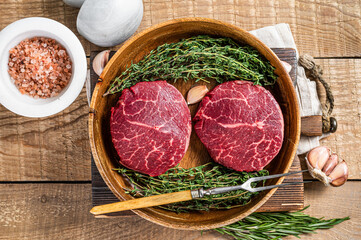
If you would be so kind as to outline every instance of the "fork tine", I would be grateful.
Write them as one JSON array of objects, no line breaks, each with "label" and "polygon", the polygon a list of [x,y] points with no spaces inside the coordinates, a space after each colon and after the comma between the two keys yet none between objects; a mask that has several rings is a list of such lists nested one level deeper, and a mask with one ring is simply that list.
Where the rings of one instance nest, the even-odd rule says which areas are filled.
[{"label": "fork tine", "polygon": [[255,177],[248,180],[251,180],[251,182],[261,181],[263,180],[277,178],[281,177],[295,174],[305,172],[309,170],[300,170],[302,171],[291,172],[283,174],[278,174],[266,176],[259,177]]},{"label": "fork tine", "polygon": [[300,184],[305,183],[309,183],[313,181],[303,181],[301,182],[295,182],[285,183],[277,185],[273,185],[262,187],[251,188],[252,190],[252,192],[257,192],[271,189],[285,186],[292,185]]}]

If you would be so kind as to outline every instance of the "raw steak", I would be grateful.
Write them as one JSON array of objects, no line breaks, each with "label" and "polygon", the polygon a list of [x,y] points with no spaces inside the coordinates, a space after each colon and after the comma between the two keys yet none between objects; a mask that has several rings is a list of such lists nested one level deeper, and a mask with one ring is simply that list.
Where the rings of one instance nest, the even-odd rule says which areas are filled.
[{"label": "raw steak", "polygon": [[212,158],[217,162],[229,168],[239,171],[258,171],[264,168],[277,154],[282,146],[284,127],[282,112],[278,104],[270,92],[260,86],[253,85],[253,83],[245,81],[232,81],[221,84],[208,93],[201,103],[194,119],[195,123],[195,130],[200,139],[206,147]]},{"label": "raw steak", "polygon": [[154,82],[141,82],[130,88],[123,90],[122,94],[116,106],[111,109],[110,127],[113,144],[119,155],[121,164],[130,169],[153,176],[157,176],[162,174],[179,163],[188,148],[191,131],[191,119],[190,112],[184,99],[180,92],[174,87],[165,81],[158,81]]}]

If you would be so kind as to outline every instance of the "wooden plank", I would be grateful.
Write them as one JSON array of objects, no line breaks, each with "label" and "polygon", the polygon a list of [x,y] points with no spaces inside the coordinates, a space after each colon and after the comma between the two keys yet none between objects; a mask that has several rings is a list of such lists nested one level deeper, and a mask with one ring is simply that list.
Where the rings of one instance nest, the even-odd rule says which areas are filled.
[{"label": "wooden plank", "polygon": [[[342,157],[348,163],[350,172],[349,177],[351,179],[361,179],[361,163],[360,159],[361,153],[361,75],[361,61],[358,59],[325,59],[316,61],[323,67],[325,80],[330,84],[335,100],[335,106],[333,112],[333,116],[338,120],[338,127],[337,132],[324,140],[321,143],[330,147]],[[321,96],[321,101],[323,101],[325,95],[323,91],[319,91]]]},{"label": "wooden plank", "polygon": [[[325,217],[326,219],[333,218],[342,218],[348,216],[352,219],[331,229],[318,231],[318,234],[310,235],[305,235],[303,239],[315,239],[319,240],[342,239],[355,240],[360,239],[361,233],[361,227],[360,223],[361,219],[361,181],[355,181],[351,182],[347,182],[344,186],[338,188],[332,187],[325,187],[320,181],[305,185],[305,206],[311,205],[309,206],[311,207],[304,212],[315,217]],[[288,239],[297,239],[299,238],[292,237]]]},{"label": "wooden plank", "polygon": [[[257,210],[257,212],[262,212],[285,211],[293,211],[302,209],[304,206],[304,189],[303,184],[294,185],[283,187],[278,189],[274,194],[262,207]],[[295,175],[289,176],[285,178],[284,183],[297,182],[303,181],[302,174],[297,174]],[[296,157],[289,171],[300,171],[300,161],[298,157]]]},{"label": "wooden plank", "polygon": [[[91,184],[0,184],[0,230],[1,234],[0,239],[109,239],[113,238],[120,239],[172,239],[176,240],[191,239],[230,239],[212,231],[205,231],[202,236],[200,231],[182,231],[161,227],[135,216],[121,218],[95,219],[89,212],[92,206],[90,196]],[[340,239],[358,239],[361,234],[361,212],[360,207],[361,191],[355,191],[361,189],[361,182],[350,182],[339,188],[324,187],[319,183],[312,183],[306,186],[306,204],[312,204],[306,212],[314,216],[330,218],[350,216],[351,220],[330,230],[320,231],[315,235],[305,236],[301,239],[315,239],[319,240]]]},{"label": "wooden plank", "polygon": [[306,116],[301,118],[301,135],[308,136],[322,136],[323,132],[322,131],[322,115],[316,115],[314,116]]},{"label": "wooden plank", "polygon": [[[325,80],[330,84],[335,100],[335,106],[332,115],[338,120],[338,127],[337,132],[322,140],[321,144],[329,147],[346,161],[349,167],[349,179],[361,179],[361,163],[360,159],[361,153],[361,74],[361,59],[317,59],[316,62],[322,66]],[[321,97],[321,102],[325,102],[325,93],[322,87],[318,85],[319,94]],[[301,162],[304,162],[304,158],[301,158]]]},{"label": "wooden plank", "polygon": [[296,84],[297,72],[297,64],[298,66],[297,59],[296,50],[291,48],[272,48],[273,52],[277,55],[280,60],[285,62],[291,65],[291,69],[289,73],[289,75],[295,87]]},{"label": "wooden plank", "polygon": [[[258,211],[259,212],[284,211],[289,211],[302,209],[304,206],[304,192],[302,183],[295,185],[289,186],[278,189],[275,193]],[[94,162],[92,160],[92,205],[95,206],[112,203],[119,201],[119,200],[111,191],[106,185],[96,167]],[[301,174],[297,174],[295,175],[286,177],[284,181],[285,183],[294,182],[299,182],[303,180]],[[125,212],[113,213],[107,216],[116,217],[121,217],[133,215],[135,214],[131,211],[123,211]],[[291,167],[290,171],[300,171],[300,163],[298,158],[295,159]]]},{"label": "wooden plank", "polygon": [[[190,0],[180,1],[145,0],[145,16],[151,16],[151,18],[144,18],[139,30],[145,29],[147,26],[162,22],[167,19],[183,17],[206,17],[228,22],[234,24],[247,30],[251,30],[279,23],[289,23],[300,52],[308,53],[314,56],[330,57],[339,56],[360,56],[361,39],[361,6],[360,1],[349,1],[345,0],[336,2],[330,1],[329,2],[308,0],[303,1],[293,0],[281,0],[267,1],[259,0],[255,1],[251,0],[246,1],[242,0]],[[150,4],[150,8],[146,7]],[[148,10],[152,11],[148,14]]]},{"label": "wooden plank", "polygon": [[17,115],[0,106],[0,181],[38,181],[55,180],[59,181],[90,180],[90,149],[87,128],[88,106],[85,88],[80,95],[72,105],[62,112],[53,116],[45,118],[28,118]]},{"label": "wooden plank", "polygon": [[2,184],[0,187],[0,207],[1,211],[0,218],[0,239],[110,239],[110,238],[123,239],[195,239],[201,236],[200,231],[180,231],[161,227],[135,216],[121,219],[96,219],[88,212],[91,208],[91,184]]},{"label": "wooden plank", "polygon": [[[144,16],[138,32],[150,26],[170,19],[184,17],[206,17],[213,18],[231,23],[248,30],[252,30],[262,27],[284,22],[289,23],[300,52],[322,57],[347,56],[360,56],[361,42],[361,7],[360,0],[351,1],[347,0],[334,1],[294,0],[277,0],[271,1],[255,0],[191,0],[177,1],[155,0],[144,0]],[[48,17],[56,20],[66,25],[79,37],[87,53],[102,49],[88,42],[76,32],[76,20],[78,9],[65,6],[61,0],[31,0],[27,1],[3,0],[0,3],[0,30],[11,22],[26,17]]]}]

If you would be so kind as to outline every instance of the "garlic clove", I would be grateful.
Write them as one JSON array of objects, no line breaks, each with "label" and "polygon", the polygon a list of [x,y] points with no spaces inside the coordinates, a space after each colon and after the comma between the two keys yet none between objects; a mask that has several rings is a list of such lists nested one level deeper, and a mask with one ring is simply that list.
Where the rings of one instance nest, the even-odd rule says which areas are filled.
[{"label": "garlic clove", "polygon": [[348,178],[348,168],[346,163],[344,160],[336,166],[333,170],[328,177],[330,178],[330,184],[336,187],[343,185],[347,180]]},{"label": "garlic clove", "polygon": [[207,87],[208,86],[203,85],[199,85],[192,88],[188,91],[187,98],[187,104],[189,105],[197,103],[201,101],[208,92],[209,91]]},{"label": "garlic clove", "polygon": [[288,63],[284,61],[281,61],[282,65],[283,65],[287,72],[288,73],[290,73],[291,69],[292,71],[292,66]]},{"label": "garlic clove", "polygon": [[321,181],[326,185],[331,185],[337,187],[343,185],[347,181],[348,175],[348,169],[347,165],[345,161],[339,162],[339,158],[337,154],[333,153],[331,155],[331,151],[329,148],[322,146],[313,149],[307,154],[306,158],[306,162],[310,172],[311,176]]},{"label": "garlic clove", "polygon": [[110,50],[105,50],[97,54],[93,61],[93,69],[95,73],[99,76],[100,76],[103,70],[107,63],[108,63],[109,59]]},{"label": "garlic clove", "polygon": [[330,156],[330,149],[324,146],[320,146],[311,150],[307,155],[307,162],[310,167],[313,168],[321,170],[324,166],[328,160]]},{"label": "garlic clove", "polygon": [[330,158],[328,160],[324,166],[322,170],[322,172],[324,172],[327,176],[330,175],[330,174],[334,168],[335,168],[339,161],[338,155],[336,154],[331,154]]}]

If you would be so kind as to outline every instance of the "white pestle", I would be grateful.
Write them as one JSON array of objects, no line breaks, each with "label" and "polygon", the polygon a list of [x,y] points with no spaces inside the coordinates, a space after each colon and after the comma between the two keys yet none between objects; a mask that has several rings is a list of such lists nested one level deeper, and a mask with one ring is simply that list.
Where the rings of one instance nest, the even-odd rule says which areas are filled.
[{"label": "white pestle", "polygon": [[96,45],[103,47],[111,47],[120,44],[132,36],[139,26],[143,16],[143,4],[142,0],[109,0],[105,1],[93,0],[86,0],[80,9],[77,20],[77,26],[78,32],[88,40]]}]

